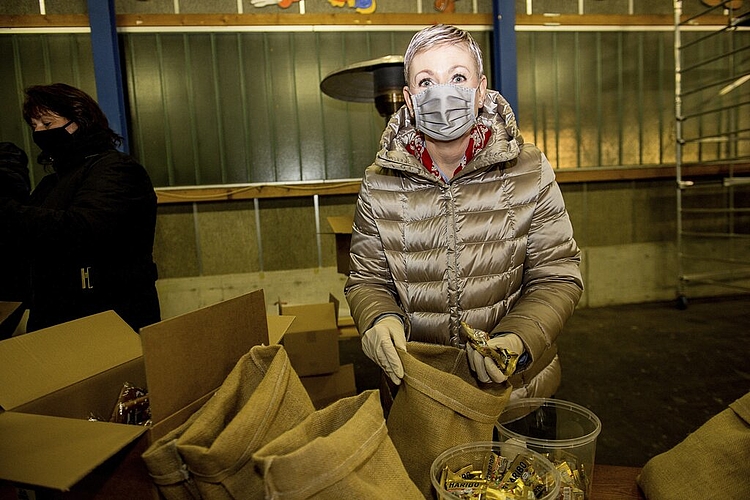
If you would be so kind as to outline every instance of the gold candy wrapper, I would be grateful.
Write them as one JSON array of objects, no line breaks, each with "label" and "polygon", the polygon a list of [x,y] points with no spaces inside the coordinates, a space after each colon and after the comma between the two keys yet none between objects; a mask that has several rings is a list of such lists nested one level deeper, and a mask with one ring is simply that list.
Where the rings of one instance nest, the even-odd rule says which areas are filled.
[{"label": "gold candy wrapper", "polygon": [[509,467],[509,463],[508,459],[498,454],[490,452],[487,455],[484,467],[485,476],[489,483],[498,484],[502,482],[502,478]]},{"label": "gold candy wrapper", "polygon": [[[544,479],[537,473],[533,457],[527,457],[519,454],[510,465],[504,476],[501,484],[501,488],[512,492],[516,494],[518,498],[528,498],[532,499],[542,497],[547,490]],[[533,495],[528,495],[530,491]]]},{"label": "gold candy wrapper", "polygon": [[485,480],[461,480],[457,481],[447,481],[443,487],[446,491],[463,499],[472,500],[480,500],[484,498],[483,494],[486,493],[487,485]]},{"label": "gold candy wrapper", "polygon": [[577,457],[559,450],[554,454],[547,454],[547,457],[561,475],[561,499],[566,500],[583,500],[586,498],[585,493],[588,488],[588,478],[583,464],[578,464]]},{"label": "gold candy wrapper", "polygon": [[466,336],[471,347],[484,356],[489,357],[494,361],[500,370],[505,376],[510,377],[515,371],[520,354],[505,349],[498,349],[492,348],[489,344],[490,337],[488,333],[478,329],[474,329],[465,322],[461,322],[461,328]]},{"label": "gold candy wrapper", "polygon": [[533,457],[520,454],[512,461],[494,452],[487,452],[482,471],[477,471],[470,465],[461,468],[454,472],[447,466],[443,468],[440,478],[440,484],[443,489],[463,500],[534,500],[547,494],[549,488],[553,483],[553,479],[539,474],[536,469]]}]

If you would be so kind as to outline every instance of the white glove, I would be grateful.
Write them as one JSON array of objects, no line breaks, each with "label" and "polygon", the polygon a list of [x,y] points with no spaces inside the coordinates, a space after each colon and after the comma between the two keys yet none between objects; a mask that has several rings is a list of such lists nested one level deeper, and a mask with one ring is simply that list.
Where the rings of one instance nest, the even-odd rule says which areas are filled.
[{"label": "white glove", "polygon": [[404,326],[400,318],[390,315],[380,319],[362,335],[362,347],[364,354],[381,367],[396,385],[400,383],[404,375],[403,365],[395,349],[406,351],[406,342]]},{"label": "white glove", "polygon": [[[477,378],[482,382],[488,382],[501,383],[506,381],[508,377],[500,369],[492,358],[488,356],[484,356],[471,347],[470,343],[467,343],[466,347],[470,368],[477,374]],[[510,333],[506,334],[502,334],[491,339],[486,344],[493,349],[505,349],[520,356],[525,352],[524,346],[522,340],[515,334]]]}]

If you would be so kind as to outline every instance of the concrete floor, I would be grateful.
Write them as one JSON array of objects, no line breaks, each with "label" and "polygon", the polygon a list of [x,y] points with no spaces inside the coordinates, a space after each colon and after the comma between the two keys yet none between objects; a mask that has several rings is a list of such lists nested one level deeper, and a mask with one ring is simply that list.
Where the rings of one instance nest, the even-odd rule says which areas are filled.
[{"label": "concrete floor", "polygon": [[[569,321],[558,343],[563,367],[563,382],[556,396],[591,409],[602,420],[602,430],[597,442],[596,463],[641,467],[653,456],[671,448],[736,399],[750,391],[750,295],[710,299],[693,299],[685,310],[678,310],[674,302],[664,302],[579,309]],[[359,339],[355,337],[341,341],[341,363],[354,363],[357,390],[378,388],[379,369],[362,354]]]}]

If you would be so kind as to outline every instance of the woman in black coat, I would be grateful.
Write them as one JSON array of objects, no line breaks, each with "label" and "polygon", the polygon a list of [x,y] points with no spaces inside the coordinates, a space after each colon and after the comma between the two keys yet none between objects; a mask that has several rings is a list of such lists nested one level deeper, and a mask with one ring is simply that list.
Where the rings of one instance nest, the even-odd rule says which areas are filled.
[{"label": "woman in black coat", "polygon": [[38,160],[51,171],[38,184],[26,203],[0,196],[0,237],[15,241],[30,259],[32,292],[27,332],[107,310],[113,309],[135,330],[160,320],[160,311],[155,282],[158,274],[152,257],[156,217],[156,196],[146,170],[132,158],[116,149],[122,139],[109,127],[107,119],[95,101],[83,91],[65,84],[28,87],[23,108],[24,119],[32,128],[34,141],[42,150]]}]

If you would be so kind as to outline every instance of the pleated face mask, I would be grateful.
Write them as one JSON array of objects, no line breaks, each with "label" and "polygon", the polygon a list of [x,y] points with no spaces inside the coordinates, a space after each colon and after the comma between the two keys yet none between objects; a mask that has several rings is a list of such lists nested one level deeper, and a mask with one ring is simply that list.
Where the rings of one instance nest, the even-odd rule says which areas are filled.
[{"label": "pleated face mask", "polygon": [[471,128],[476,122],[475,103],[477,88],[472,88],[451,84],[430,85],[423,91],[411,97],[417,129],[434,139],[444,141],[450,141],[459,138]]}]

